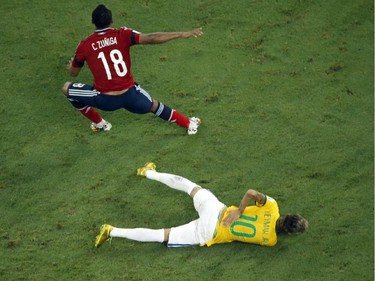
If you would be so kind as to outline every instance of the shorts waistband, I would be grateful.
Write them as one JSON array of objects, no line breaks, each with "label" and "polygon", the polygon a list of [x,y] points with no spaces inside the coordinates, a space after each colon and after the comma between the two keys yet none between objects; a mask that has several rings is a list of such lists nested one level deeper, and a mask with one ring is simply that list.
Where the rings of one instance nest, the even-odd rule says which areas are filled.
[{"label": "shorts waistband", "polygon": [[117,91],[113,91],[102,93],[109,96],[119,96],[124,94],[131,88],[126,88],[128,89],[125,89]]},{"label": "shorts waistband", "polygon": [[228,206],[223,206],[225,207],[222,207],[219,213],[218,218],[215,229],[214,233],[212,238],[215,238],[219,229],[219,227],[225,213],[226,213],[227,207]]}]

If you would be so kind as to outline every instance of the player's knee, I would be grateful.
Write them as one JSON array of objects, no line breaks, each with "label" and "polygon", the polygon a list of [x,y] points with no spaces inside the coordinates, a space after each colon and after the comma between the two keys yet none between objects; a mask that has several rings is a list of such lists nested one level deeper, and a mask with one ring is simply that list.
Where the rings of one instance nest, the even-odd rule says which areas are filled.
[{"label": "player's knee", "polygon": [[158,108],[159,104],[159,102],[157,100],[153,99],[152,102],[152,106],[150,111],[153,113],[155,113]]},{"label": "player's knee", "polygon": [[202,189],[202,187],[200,186],[195,186],[192,190],[190,194],[190,195],[193,199],[194,197],[198,191]]},{"label": "player's knee", "polygon": [[62,90],[62,91],[65,96],[68,96],[68,92],[69,86],[73,83],[71,82],[67,82],[63,85]]},{"label": "player's knee", "polygon": [[171,229],[169,228],[165,229],[164,230],[164,242],[168,242]]}]

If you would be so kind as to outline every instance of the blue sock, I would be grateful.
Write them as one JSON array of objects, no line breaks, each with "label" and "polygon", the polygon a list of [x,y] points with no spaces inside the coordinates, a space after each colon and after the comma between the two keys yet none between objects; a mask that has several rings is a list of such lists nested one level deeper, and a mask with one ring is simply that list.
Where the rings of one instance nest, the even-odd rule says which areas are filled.
[{"label": "blue sock", "polygon": [[162,104],[164,103],[159,102],[157,109],[154,114],[164,120],[169,121],[171,119],[172,113],[172,109],[166,105]]}]

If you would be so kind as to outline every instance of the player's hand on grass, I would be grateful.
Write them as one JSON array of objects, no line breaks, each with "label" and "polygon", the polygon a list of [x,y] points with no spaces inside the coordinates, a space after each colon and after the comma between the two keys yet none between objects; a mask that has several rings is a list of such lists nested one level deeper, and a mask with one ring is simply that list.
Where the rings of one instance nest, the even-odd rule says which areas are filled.
[{"label": "player's hand on grass", "polygon": [[224,225],[225,227],[230,225],[241,216],[241,211],[238,209],[234,210],[231,210],[228,215],[224,220]]}]

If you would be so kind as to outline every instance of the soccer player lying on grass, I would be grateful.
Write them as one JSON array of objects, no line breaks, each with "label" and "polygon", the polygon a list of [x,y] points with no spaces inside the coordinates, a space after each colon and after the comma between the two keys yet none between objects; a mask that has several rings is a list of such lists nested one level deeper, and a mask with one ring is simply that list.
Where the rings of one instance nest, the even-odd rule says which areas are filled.
[{"label": "soccer player lying on grass", "polygon": [[[232,206],[228,207],[221,202],[209,191],[181,176],[165,173],[160,173],[156,171],[156,165],[151,162],[145,164],[145,166],[137,170],[137,175],[161,182],[171,188],[185,192],[193,198],[194,206],[199,215],[199,218],[184,225],[175,227],[162,229],[132,228],[119,228],[106,224],[102,225],[100,233],[96,238],[95,247],[99,247],[107,240],[114,237],[125,238],[142,242],[167,242],[167,247],[177,247],[197,245],[205,245],[210,246],[214,244],[225,243],[236,241],[247,243],[258,244],[264,246],[274,246],[277,242],[277,235],[283,233],[291,234],[304,232],[308,226],[308,221],[298,214],[288,214],[283,217],[279,216],[279,210],[277,202],[272,198],[257,191],[250,189],[246,192],[241,201],[239,207]],[[256,205],[248,206],[251,200],[255,200]]]},{"label": "soccer player lying on grass", "polygon": [[93,107],[106,111],[112,111],[123,108],[133,113],[139,114],[152,113],[164,120],[177,124],[182,127],[186,128],[189,135],[196,134],[201,120],[196,117],[188,118],[182,114],[166,105],[154,99],[139,85],[135,83],[131,73],[130,47],[139,44],[160,44],[174,39],[196,37],[203,35],[200,27],[188,32],[159,32],[147,34],[141,34],[129,28],[124,27],[117,29],[111,27],[113,21],[111,11],[103,5],[99,5],[92,13],[92,22],[96,28],[95,32],[80,42],[76,50],[75,55],[68,66],[69,73],[73,77],[77,76],[86,62],[94,78],[93,86],[81,83],[65,82],[62,91],[74,107],[92,122],[91,128],[94,132],[101,131],[109,131],[112,125],[101,117],[101,116]]}]

